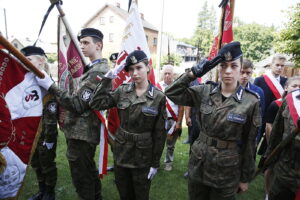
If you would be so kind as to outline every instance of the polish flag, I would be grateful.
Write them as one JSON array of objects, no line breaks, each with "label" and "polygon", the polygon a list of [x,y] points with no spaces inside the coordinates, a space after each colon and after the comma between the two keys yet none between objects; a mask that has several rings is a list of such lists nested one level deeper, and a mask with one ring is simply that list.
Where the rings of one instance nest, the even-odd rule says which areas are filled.
[{"label": "polish flag", "polygon": [[[126,25],[123,34],[123,40],[121,46],[120,52],[118,57],[116,66],[113,71],[113,74],[116,78],[112,82],[112,86],[115,90],[119,85],[132,81],[129,75],[124,69],[125,62],[128,55],[135,50],[143,50],[149,59],[149,64],[151,68],[149,73],[148,78],[153,85],[155,85],[155,80],[154,71],[152,67],[152,63],[151,56],[147,42],[144,30],[138,9],[137,4],[135,0],[133,0],[130,7]],[[115,108],[109,109],[108,128],[110,133],[114,135],[116,131],[120,125],[120,122],[118,116],[117,109]]]},{"label": "polish flag", "polygon": [[0,50],[0,167],[0,199],[2,199],[16,196],[23,181],[26,171],[26,169],[38,138],[37,133],[41,119],[43,107],[43,98],[46,91],[40,88],[35,79],[36,75],[28,71],[17,61],[11,56],[3,51]]}]

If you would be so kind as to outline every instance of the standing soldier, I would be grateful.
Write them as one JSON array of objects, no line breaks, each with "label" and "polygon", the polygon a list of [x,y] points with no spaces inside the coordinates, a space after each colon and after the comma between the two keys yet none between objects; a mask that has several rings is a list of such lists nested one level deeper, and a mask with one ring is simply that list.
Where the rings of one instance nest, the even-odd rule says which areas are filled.
[{"label": "standing soldier", "polygon": [[[270,183],[269,200],[295,200],[296,193],[300,186],[300,159],[299,155],[300,145],[300,137],[298,134],[283,150],[278,156],[277,162],[272,166],[273,172],[273,176]],[[267,152],[267,156],[271,153],[273,149],[297,127],[299,128],[300,124],[299,116],[300,114],[300,90],[298,89],[288,94],[286,98],[283,102],[280,108],[274,121],[269,144]],[[300,84],[296,87],[300,88]]]},{"label": "standing soldier", "polygon": [[115,169],[115,179],[121,200],[148,200],[151,182],[151,180],[156,173],[159,166],[160,160],[163,150],[166,137],[165,123],[166,117],[166,100],[165,96],[162,92],[149,82],[147,77],[150,70],[148,63],[148,59],[146,55],[143,51],[137,50],[129,54],[126,60],[125,69],[130,75],[132,79],[133,83],[124,84],[120,86],[112,92],[105,91],[106,85],[110,83],[111,79],[105,78],[102,83],[96,90],[90,104],[93,109],[105,109],[117,107],[120,120],[120,126],[116,133],[116,138],[113,148],[113,152]]},{"label": "standing soldier", "polygon": [[[90,59],[91,63],[84,68],[84,72],[80,80],[78,89],[73,95],[69,95],[67,91],[62,91],[50,80],[49,76],[46,75],[44,79],[36,78],[39,84],[53,94],[54,94],[59,104],[67,110],[64,127],[64,131],[67,143],[67,160],[68,158],[73,183],[80,198],[86,200],[97,200],[102,199],[101,190],[101,183],[98,176],[98,171],[94,159],[96,147],[100,139],[100,122],[93,110],[89,106],[89,102],[96,87],[99,82],[98,77],[103,77],[106,72],[108,72],[109,68],[107,60],[102,58],[103,38],[103,34],[99,30],[92,28],[86,28],[81,30],[80,36],[78,36],[83,54]],[[111,89],[111,87],[107,85],[107,89]]]},{"label": "standing soldier", "polygon": [[[167,146],[166,154],[164,162],[165,162],[165,168],[163,168],[167,171],[171,171],[174,159],[174,151],[177,138],[180,136],[182,128],[182,120],[184,112],[184,106],[179,106],[175,104],[170,100],[167,97],[166,101],[167,123],[167,133],[166,148]],[[174,67],[171,65],[165,65],[163,68],[163,81],[159,82],[156,86],[164,92],[166,87],[168,87],[174,80]]]},{"label": "standing soldier", "polygon": [[[241,87],[238,82],[242,64],[242,53],[239,42],[233,42],[224,46],[219,52],[218,56],[211,61],[205,59],[192,68],[192,71],[186,73],[177,79],[171,86],[166,89],[165,93],[175,104],[190,106],[195,106],[199,108],[200,133],[199,136],[192,146],[189,164],[189,170],[188,183],[189,195],[191,200],[230,200],[235,199],[235,193],[239,191],[243,192],[248,190],[248,184],[252,177],[255,169],[255,162],[253,158],[255,145],[255,136],[261,120],[259,106],[259,102],[256,94],[246,88]],[[203,75],[217,65],[219,63],[220,84],[209,83],[193,87],[189,87],[190,82]]]},{"label": "standing soldier", "polygon": [[[58,116],[57,109],[57,103],[54,97],[53,97],[49,96],[45,96],[45,99],[50,98],[45,104],[43,108],[42,129],[40,137],[38,141],[36,149],[31,161],[31,164],[36,173],[37,179],[38,179],[39,191],[28,200],[55,200],[55,187],[57,179],[57,170],[55,161],[56,153],[57,137],[58,133],[57,128],[57,120]],[[27,46],[20,51],[26,56],[26,58],[30,61],[40,70],[45,70],[47,74],[50,74],[46,56],[43,50],[39,47],[31,46]]]}]

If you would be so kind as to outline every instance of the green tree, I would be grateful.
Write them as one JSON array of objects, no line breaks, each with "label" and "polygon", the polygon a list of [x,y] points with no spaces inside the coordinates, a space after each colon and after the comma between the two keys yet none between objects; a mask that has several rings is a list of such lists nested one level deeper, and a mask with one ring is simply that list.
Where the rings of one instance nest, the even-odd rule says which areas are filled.
[{"label": "green tree", "polygon": [[278,52],[284,53],[288,54],[292,56],[292,59],[295,63],[297,67],[300,67],[300,3],[297,3],[296,6],[292,7],[291,10],[288,11],[289,19],[288,23],[286,25],[285,29],[284,29],[276,35],[275,40],[275,50]]},{"label": "green tree", "polygon": [[274,27],[269,27],[253,23],[251,24],[244,24],[233,29],[234,33],[234,39],[235,41],[239,41],[241,44],[242,49],[243,53],[243,56],[254,61],[260,61],[260,60],[265,58],[271,54],[272,44],[274,40],[274,35],[275,31]]},{"label": "green tree", "polygon": [[161,61],[161,66],[168,64],[173,64],[171,65],[179,66],[182,61],[182,57],[176,54],[173,53],[172,52],[168,58],[168,55],[164,56],[163,57]]}]

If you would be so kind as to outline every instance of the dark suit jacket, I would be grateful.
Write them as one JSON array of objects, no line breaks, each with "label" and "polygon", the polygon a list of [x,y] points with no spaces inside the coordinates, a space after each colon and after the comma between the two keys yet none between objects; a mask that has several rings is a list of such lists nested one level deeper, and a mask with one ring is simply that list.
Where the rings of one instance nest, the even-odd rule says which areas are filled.
[{"label": "dark suit jacket", "polygon": [[[257,77],[254,81],[254,85],[258,86],[258,87],[262,88],[263,92],[264,92],[265,100],[265,106],[264,110],[266,111],[268,107],[271,103],[272,101],[276,100],[276,98],[269,87],[265,81],[263,76],[259,76],[261,77]],[[287,78],[280,76],[280,84],[281,84],[283,88],[287,80]]]}]

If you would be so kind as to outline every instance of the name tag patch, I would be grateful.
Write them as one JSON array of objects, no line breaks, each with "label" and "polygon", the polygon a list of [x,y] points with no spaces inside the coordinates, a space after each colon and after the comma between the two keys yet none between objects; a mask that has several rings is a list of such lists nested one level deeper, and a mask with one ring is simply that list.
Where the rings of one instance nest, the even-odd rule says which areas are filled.
[{"label": "name tag patch", "polygon": [[158,112],[157,108],[153,107],[143,107],[142,110],[142,112],[147,114],[156,115],[158,114]]},{"label": "name tag patch", "polygon": [[246,115],[233,113],[229,113],[227,116],[227,120],[233,122],[235,122],[241,124],[245,124],[247,117]]}]

